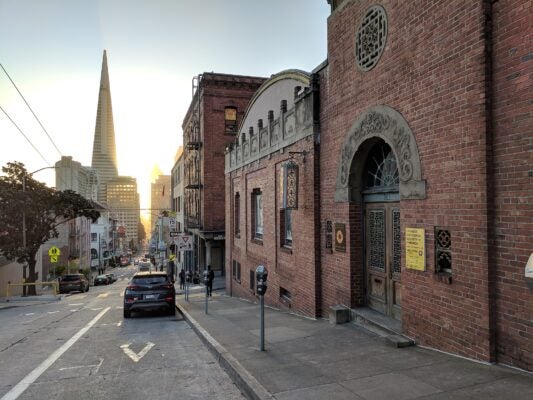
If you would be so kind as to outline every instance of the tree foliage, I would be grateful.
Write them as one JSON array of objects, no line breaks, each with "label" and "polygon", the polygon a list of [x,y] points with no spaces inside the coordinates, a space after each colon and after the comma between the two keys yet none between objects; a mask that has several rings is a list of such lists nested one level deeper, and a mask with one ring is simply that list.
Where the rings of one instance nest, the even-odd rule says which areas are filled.
[{"label": "tree foliage", "polygon": [[[41,245],[45,243],[50,239],[58,236],[57,226],[77,217],[83,216],[89,218],[94,222],[99,218],[100,213],[94,209],[91,202],[73,191],[57,191],[33,179],[21,162],[11,162],[2,168],[4,175],[0,176],[0,254],[11,260],[15,260],[20,263],[27,263],[29,267],[29,282],[35,282],[35,257]],[[23,214],[26,222],[26,246],[23,245]]]}]

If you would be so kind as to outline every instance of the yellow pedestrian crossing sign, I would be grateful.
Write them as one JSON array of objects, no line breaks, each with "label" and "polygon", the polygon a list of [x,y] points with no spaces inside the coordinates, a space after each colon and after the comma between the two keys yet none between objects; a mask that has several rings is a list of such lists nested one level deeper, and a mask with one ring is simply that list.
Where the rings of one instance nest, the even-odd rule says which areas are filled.
[{"label": "yellow pedestrian crossing sign", "polygon": [[50,257],[50,262],[53,263],[57,263],[58,261],[58,256],[52,255]]},{"label": "yellow pedestrian crossing sign", "polygon": [[49,249],[48,254],[50,256],[59,256],[61,254],[60,249],[55,246],[53,246]]}]

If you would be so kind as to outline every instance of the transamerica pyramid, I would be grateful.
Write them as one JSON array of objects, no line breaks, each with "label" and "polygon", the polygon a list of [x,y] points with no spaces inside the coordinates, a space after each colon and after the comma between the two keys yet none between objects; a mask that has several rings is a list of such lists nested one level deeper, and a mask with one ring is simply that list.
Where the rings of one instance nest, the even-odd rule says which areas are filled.
[{"label": "transamerica pyramid", "polygon": [[97,173],[99,181],[98,184],[98,194],[97,198],[99,202],[106,202],[106,185],[108,181],[117,177],[118,175],[115,138],[111,97],[108,71],[106,50],[104,50],[103,57],[101,75],[96,122],[94,137],[92,159],[92,167]]}]

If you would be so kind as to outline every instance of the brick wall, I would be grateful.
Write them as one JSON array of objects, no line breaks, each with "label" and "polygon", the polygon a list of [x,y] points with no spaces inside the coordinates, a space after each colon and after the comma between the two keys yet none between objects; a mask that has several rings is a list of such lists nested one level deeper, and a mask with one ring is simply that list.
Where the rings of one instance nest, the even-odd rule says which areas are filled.
[{"label": "brick wall", "polygon": [[237,111],[237,123],[241,123],[250,100],[264,79],[258,78],[204,74],[202,98],[203,122],[202,140],[203,144],[202,159],[203,182],[202,203],[203,229],[207,231],[222,230],[224,229],[224,157],[225,146],[235,140],[235,135],[224,134],[224,113],[225,107],[235,107]]},{"label": "brick wall", "polygon": [[[426,180],[426,199],[401,201],[402,247],[406,227],[424,228],[426,233],[426,272],[405,270],[405,259],[402,260],[402,320],[404,332],[422,344],[481,360],[492,360],[489,312],[487,175],[487,156],[485,82],[486,78],[483,1],[398,1],[386,0],[379,3],[386,9],[389,30],[386,46],[379,62],[371,71],[363,72],[356,67],[354,52],[354,37],[360,21],[367,9],[375,3],[371,1],[348,1],[328,18],[328,67],[321,72],[321,197],[321,221],[330,220],[347,224],[347,251],[322,254],[322,309],[338,303],[354,306],[360,302],[362,273],[361,204],[335,203],[333,196],[342,146],[353,121],[369,107],[382,104],[397,110],[407,122],[416,138],[422,169],[422,179]],[[435,271],[433,234],[435,226],[450,229],[452,236],[453,279],[451,284],[438,280]]]},{"label": "brick wall", "polygon": [[498,362],[533,370],[533,291],[526,286],[524,276],[525,265],[533,249],[533,161],[533,89],[532,85],[533,65],[533,6],[531,1],[526,0],[498,1],[493,5],[493,109],[494,199],[494,244],[490,252],[495,270],[497,346]]},{"label": "brick wall", "polygon": [[[260,263],[268,269],[268,289],[265,297],[266,303],[276,307],[288,309],[300,314],[312,317],[316,316],[317,301],[315,287],[316,281],[315,229],[316,205],[315,191],[308,189],[314,187],[315,177],[315,159],[312,136],[298,142],[284,149],[283,153],[276,153],[226,175],[226,213],[233,213],[235,193],[240,193],[240,238],[234,235],[233,218],[226,218],[226,266],[226,290],[234,296],[255,299],[255,293],[250,288],[250,270],[255,270]],[[283,163],[289,160],[289,152],[301,152],[307,150],[304,163],[302,155],[296,155],[295,160],[299,165],[299,208],[292,211],[292,226],[293,238],[292,249],[287,249],[280,245],[280,169]],[[254,240],[252,236],[252,217],[251,194],[254,189],[260,189],[263,197],[263,216],[264,226],[262,241]],[[231,266],[234,259],[241,263],[241,283],[232,278]],[[281,287],[292,295],[290,302],[280,296]]]}]

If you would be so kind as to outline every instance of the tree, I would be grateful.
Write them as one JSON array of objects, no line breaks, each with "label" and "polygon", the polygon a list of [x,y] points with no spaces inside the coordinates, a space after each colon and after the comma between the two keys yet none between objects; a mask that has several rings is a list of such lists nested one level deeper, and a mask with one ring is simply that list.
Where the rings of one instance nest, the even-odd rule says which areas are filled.
[{"label": "tree", "polygon": [[[36,262],[36,255],[41,245],[45,243],[50,239],[58,236],[57,226],[68,221],[81,216],[89,218],[94,222],[99,218],[100,213],[94,209],[89,201],[73,191],[57,191],[33,179],[21,162],[12,162],[1,168],[5,175],[0,176],[0,254],[11,260],[15,259],[19,263],[28,265],[28,282],[36,282],[35,266]],[[23,214],[25,214],[26,228],[26,247],[23,246]],[[35,286],[30,286],[28,292],[35,295]]]}]

